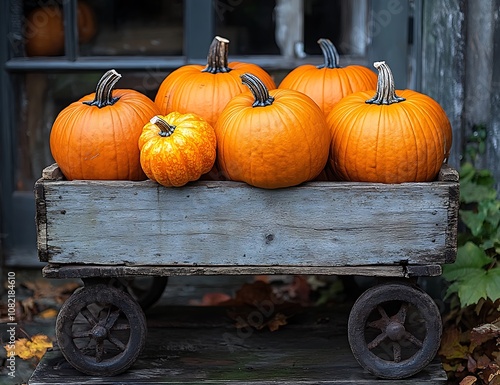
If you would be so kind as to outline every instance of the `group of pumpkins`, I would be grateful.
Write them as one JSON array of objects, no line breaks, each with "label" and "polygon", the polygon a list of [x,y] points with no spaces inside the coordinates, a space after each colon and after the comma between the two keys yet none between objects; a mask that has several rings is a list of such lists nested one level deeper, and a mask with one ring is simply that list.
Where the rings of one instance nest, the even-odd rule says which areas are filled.
[{"label": "group of pumpkins", "polygon": [[395,91],[393,76],[385,61],[375,63],[379,76],[366,67],[355,65],[340,68],[338,53],[329,39],[318,40],[326,60],[322,66],[302,65],[288,73],[277,88],[272,78],[265,70],[254,64],[228,61],[228,40],[217,35],[210,46],[206,65],[185,65],[171,72],[160,85],[154,101],[134,90],[113,88],[121,76],[114,70],[109,71],[100,79],[95,92],[71,104],[59,113],[51,129],[50,144],[52,155],[67,179],[142,180],[149,178],[165,186],[181,186],[198,179],[221,179],[245,182],[253,186],[269,189],[289,187],[313,180],[329,180],[392,183],[433,181],[449,155],[452,139],[452,130],[446,114],[437,102],[425,95],[411,90]]}]

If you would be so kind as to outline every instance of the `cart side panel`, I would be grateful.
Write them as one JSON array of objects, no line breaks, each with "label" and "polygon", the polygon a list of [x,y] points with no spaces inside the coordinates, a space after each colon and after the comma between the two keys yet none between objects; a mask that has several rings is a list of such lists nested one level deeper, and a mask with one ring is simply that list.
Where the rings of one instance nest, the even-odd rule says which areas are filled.
[{"label": "cart side panel", "polygon": [[449,192],[458,185],[453,182],[415,183],[394,185],[355,183],[314,182],[297,187],[277,190],[264,190],[233,182],[198,182],[179,189],[166,188],[152,182],[45,181],[43,186],[46,214],[46,224],[45,245],[46,260],[53,263],[115,264],[146,265],[335,266],[443,263],[457,252],[453,230],[450,226],[450,212],[456,210]]}]

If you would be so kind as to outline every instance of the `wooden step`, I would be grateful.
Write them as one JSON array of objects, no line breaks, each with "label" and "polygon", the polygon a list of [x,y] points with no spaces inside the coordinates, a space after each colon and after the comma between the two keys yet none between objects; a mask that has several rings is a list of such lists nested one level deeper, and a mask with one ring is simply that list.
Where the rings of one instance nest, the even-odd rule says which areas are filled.
[{"label": "wooden step", "polygon": [[[168,384],[172,385],[191,384],[285,385],[340,384],[406,384],[411,385],[446,384],[446,374],[437,360],[412,378],[401,380],[387,380],[377,379],[361,368],[352,355],[348,344],[346,331],[349,306],[294,309],[286,325],[273,332],[265,328],[258,330],[251,328],[236,329],[234,318],[228,316],[229,307],[215,307],[175,306],[155,306],[147,312],[148,337],[145,349],[130,370],[115,377],[94,377],[82,374],[68,364],[57,347],[45,355],[29,381],[28,385],[87,384],[114,384]],[[258,323],[259,315],[254,312],[253,319]]]}]

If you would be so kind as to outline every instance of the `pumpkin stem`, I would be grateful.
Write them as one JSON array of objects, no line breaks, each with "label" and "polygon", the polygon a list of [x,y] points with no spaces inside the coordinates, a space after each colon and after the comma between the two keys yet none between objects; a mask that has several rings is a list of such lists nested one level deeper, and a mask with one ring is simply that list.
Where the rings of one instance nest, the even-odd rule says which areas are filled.
[{"label": "pumpkin stem", "polygon": [[335,68],[340,68],[339,63],[339,55],[337,50],[333,43],[328,39],[324,38],[320,38],[317,42],[319,44],[323,54],[325,63],[316,67],[319,69],[324,68],[334,69]]},{"label": "pumpkin stem", "polygon": [[88,105],[95,106],[100,108],[115,104],[119,99],[118,97],[113,98],[112,94],[115,84],[121,79],[121,75],[113,69],[111,69],[104,74],[101,78],[97,84],[95,93],[95,97],[93,101],[84,101],[83,103]]},{"label": "pumpkin stem", "polygon": [[220,73],[227,73],[232,70],[228,67],[228,58],[229,40],[219,36],[216,36],[213,40],[209,48],[209,52],[207,58],[207,66],[201,72],[208,72],[213,74]]},{"label": "pumpkin stem", "polygon": [[160,132],[159,135],[163,137],[168,137],[172,135],[174,133],[176,126],[170,124],[165,120],[158,116],[154,116],[150,121],[150,123],[155,125],[160,128]]},{"label": "pumpkin stem", "polygon": [[251,105],[254,107],[262,107],[271,105],[274,101],[274,97],[270,96],[269,92],[267,88],[261,80],[256,76],[250,73],[246,73],[241,75],[242,83],[248,87],[252,93],[256,101]]},{"label": "pumpkin stem", "polygon": [[391,71],[388,65],[383,61],[373,63],[375,68],[379,71],[378,77],[377,88],[376,93],[374,97],[366,101],[366,103],[371,104],[375,104],[379,105],[382,104],[387,105],[404,101],[406,99],[396,95],[395,90],[394,79]]}]

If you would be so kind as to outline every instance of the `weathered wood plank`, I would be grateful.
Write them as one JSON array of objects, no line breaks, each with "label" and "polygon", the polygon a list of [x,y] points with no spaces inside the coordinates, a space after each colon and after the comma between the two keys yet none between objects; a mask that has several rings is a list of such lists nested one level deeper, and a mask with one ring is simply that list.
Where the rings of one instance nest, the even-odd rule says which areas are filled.
[{"label": "weathered wood plank", "polygon": [[409,183],[393,185],[366,183],[313,182],[292,188],[276,190],[265,190],[234,182],[197,182],[179,189],[168,189],[153,182],[105,181],[49,181],[41,179],[36,185],[37,197],[38,246],[41,260],[62,264],[71,263],[123,265],[248,266],[333,266],[437,264],[452,261],[456,253],[458,182]]},{"label": "weathered wood plank", "polygon": [[82,183],[75,186],[62,185],[45,189],[48,234],[47,250],[52,262],[65,263],[80,262],[110,264],[148,264],[289,265],[352,265],[406,261],[413,263],[441,260],[446,250],[446,232],[448,213],[445,204],[447,194],[409,189],[380,194],[377,190],[354,191],[346,185],[343,190],[309,186],[306,195],[303,189],[273,192],[273,197],[243,185],[211,184],[189,187],[182,190],[165,190],[149,184],[130,186],[104,186]]},{"label": "weathered wood plank", "polygon": [[348,308],[344,307],[307,309],[289,318],[287,325],[274,332],[250,329],[235,329],[233,320],[226,316],[226,308],[202,307],[157,307],[148,312],[148,338],[145,350],[129,371],[115,377],[98,377],[82,375],[66,362],[57,348],[45,355],[29,381],[29,385],[96,384],[120,385],[135,384],[211,384],[266,385],[361,384],[392,385],[404,383],[410,385],[446,384],[446,375],[438,361],[434,362],[415,376],[402,380],[387,380],[377,379],[361,368],[355,360],[348,345],[346,331]]},{"label": "weathered wood plank", "polygon": [[434,98],[443,108],[447,114],[453,129],[453,143],[449,161],[453,167],[458,168],[463,150],[465,97],[466,39],[466,14],[467,0],[442,0],[440,1],[423,1],[422,59],[422,92]]},{"label": "weathered wood plank", "polygon": [[78,265],[56,265],[48,264],[43,269],[43,275],[47,278],[63,278],[122,277],[151,276],[178,276],[201,275],[257,275],[264,274],[273,275],[277,274],[298,275],[341,275],[391,277],[399,277],[403,278],[441,275],[442,270],[440,265],[404,266],[322,266],[318,267],[296,266],[110,266]]}]

